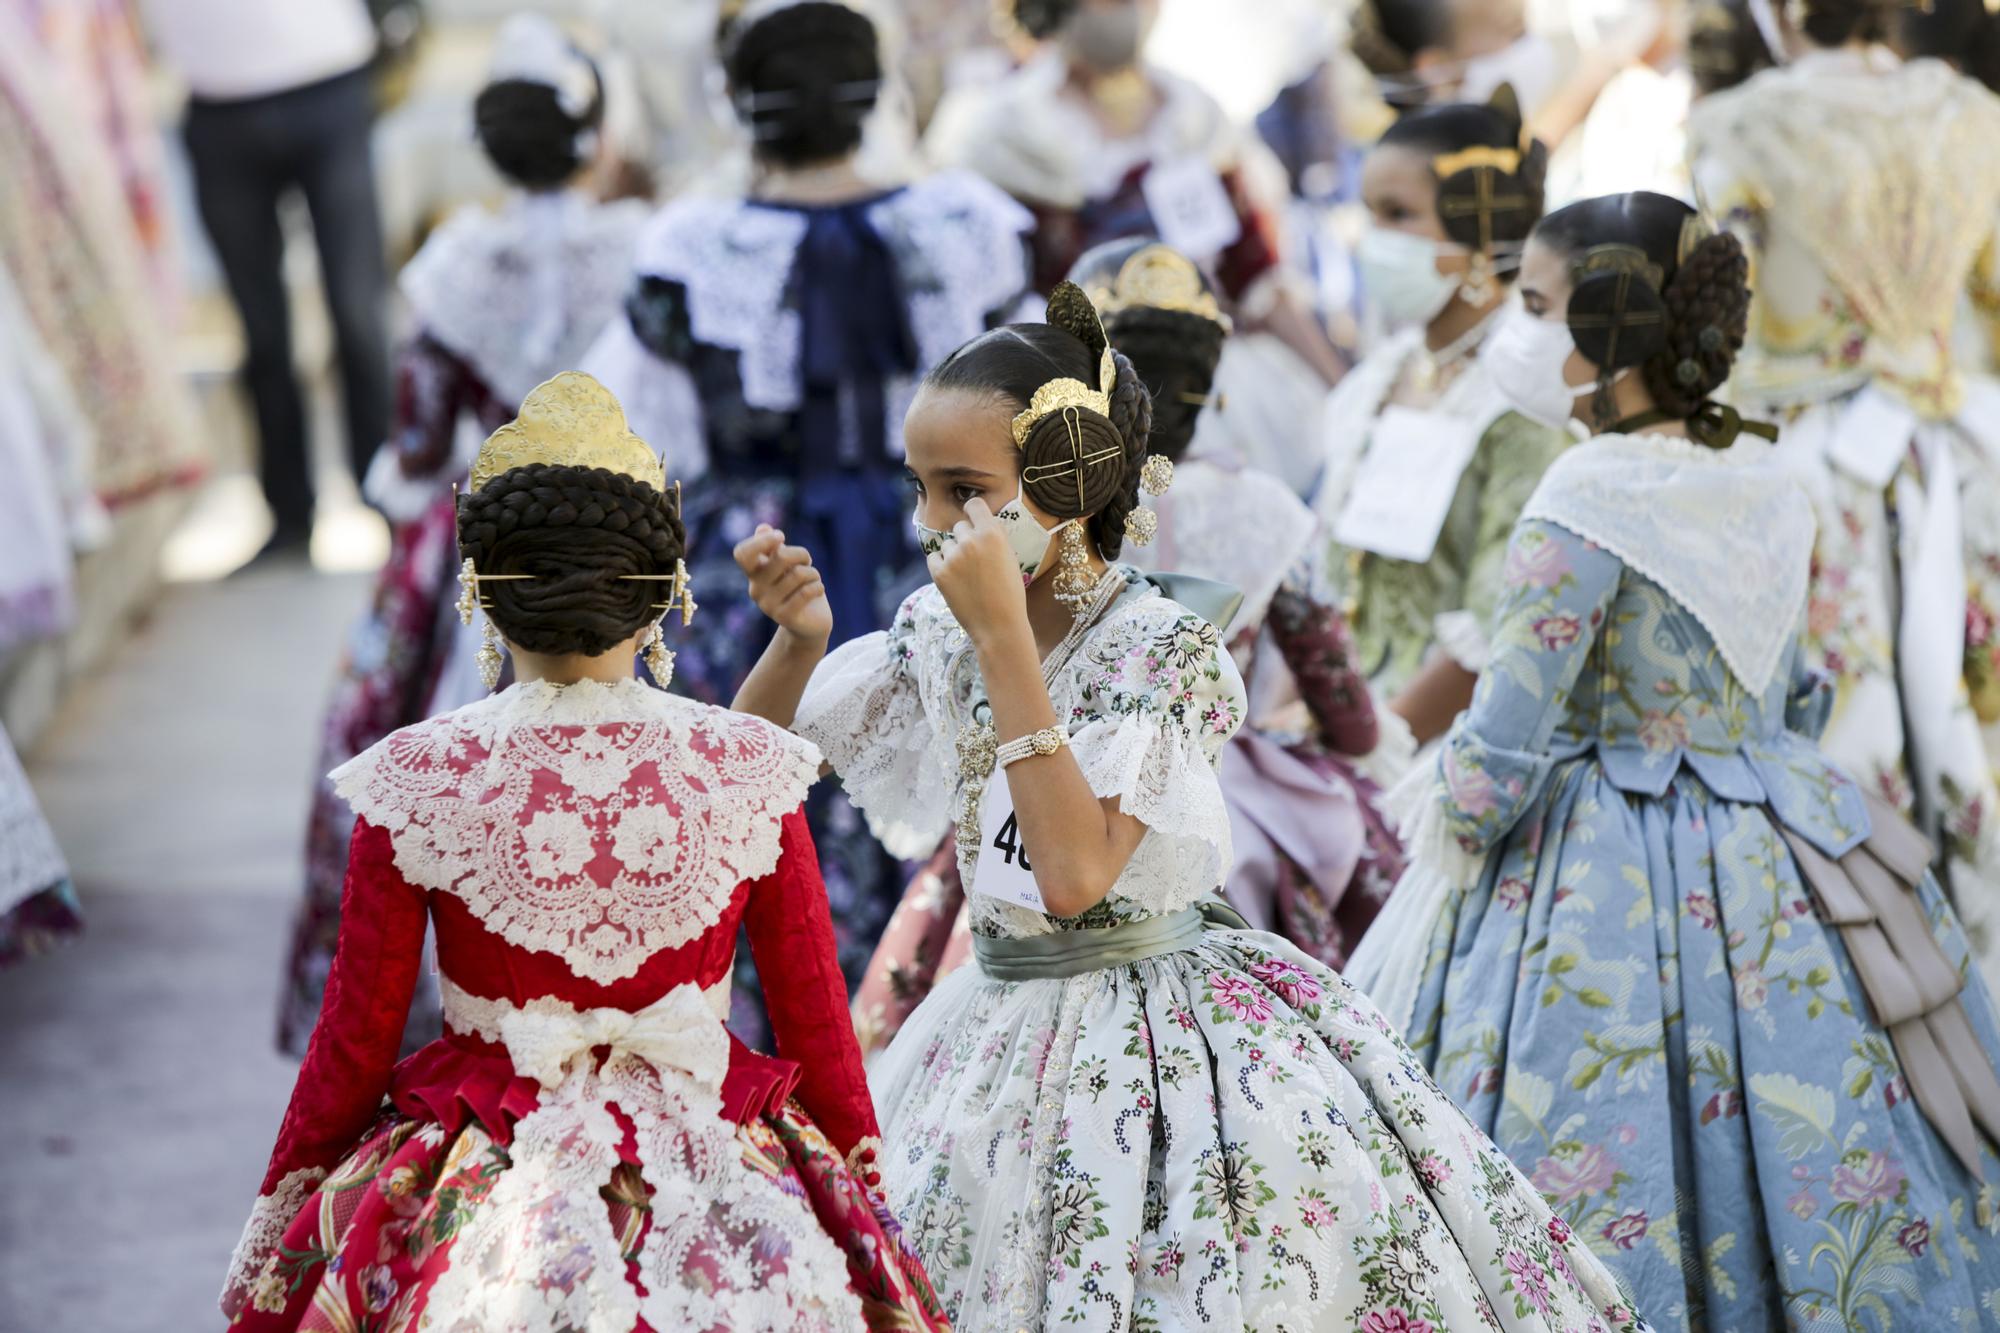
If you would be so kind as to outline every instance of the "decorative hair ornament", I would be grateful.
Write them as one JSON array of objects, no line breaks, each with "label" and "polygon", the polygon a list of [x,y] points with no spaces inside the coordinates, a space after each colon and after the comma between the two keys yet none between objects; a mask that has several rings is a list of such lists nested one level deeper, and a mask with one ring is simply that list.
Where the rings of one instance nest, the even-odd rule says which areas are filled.
[{"label": "decorative hair ornament", "polygon": [[1590,248],[1571,265],[1573,288],[1567,308],[1567,323],[1581,353],[1606,374],[1639,364],[1663,347],[1667,333],[1663,270],[1638,247],[1626,244],[1608,244]]},{"label": "decorative hair ornament", "polygon": [[494,431],[481,446],[470,470],[470,487],[476,491],[501,473],[535,464],[580,468],[603,468],[665,491],[664,466],[652,448],[630,431],[620,404],[607,388],[590,375],[566,370],[535,388],[526,396],[515,419]]},{"label": "decorative hair ornament", "polygon": [[1194,315],[1219,325],[1226,336],[1233,328],[1231,319],[1222,312],[1212,292],[1208,290],[1195,263],[1165,244],[1153,244],[1135,251],[1121,266],[1110,286],[1095,286],[1087,293],[1099,316],[1106,319],[1131,308],[1148,308]]},{"label": "decorative hair ornament", "polygon": [[1477,229],[1460,293],[1469,302],[1483,307],[1499,295],[1500,252],[1505,249],[1508,268],[1518,261],[1519,244],[1496,239],[1496,220],[1519,214],[1524,232],[1538,206],[1537,198],[1519,177],[1533,144],[1511,86],[1503,83],[1486,105],[1520,127],[1515,146],[1474,145],[1432,157],[1430,166],[1438,182],[1438,210],[1449,234],[1453,220],[1471,217]]},{"label": "decorative hair ornament", "polygon": [[577,122],[588,118],[603,94],[595,66],[569,39],[558,25],[540,14],[517,14],[505,21],[498,33],[486,76],[489,84],[516,80],[551,88],[563,113]]}]

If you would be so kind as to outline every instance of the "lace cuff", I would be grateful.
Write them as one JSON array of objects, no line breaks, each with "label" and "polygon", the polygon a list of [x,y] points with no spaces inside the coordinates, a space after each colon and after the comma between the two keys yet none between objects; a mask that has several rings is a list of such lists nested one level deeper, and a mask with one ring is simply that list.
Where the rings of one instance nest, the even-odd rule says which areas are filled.
[{"label": "lace cuff", "polygon": [[1147,825],[1149,832],[1111,892],[1159,912],[1177,910],[1219,887],[1232,858],[1230,823],[1214,764],[1200,737],[1143,712],[1093,721],[1072,736],[1070,746],[1092,791],[1100,798],[1117,798],[1122,811]]},{"label": "lace cuff", "polygon": [[920,859],[934,849],[951,821],[955,775],[939,755],[936,735],[926,715],[899,645],[884,631],[854,638],[833,651],[816,669],[795,714],[793,731],[814,743],[839,777],[850,800],[863,812],[873,833],[891,854],[902,859]]},{"label": "lace cuff", "polygon": [[289,1295],[287,1282],[276,1269],[279,1247],[286,1230],[328,1173],[324,1168],[304,1168],[287,1173],[269,1192],[258,1196],[238,1244],[232,1255],[220,1300],[221,1311],[233,1320],[246,1303],[260,1313],[282,1313]]}]

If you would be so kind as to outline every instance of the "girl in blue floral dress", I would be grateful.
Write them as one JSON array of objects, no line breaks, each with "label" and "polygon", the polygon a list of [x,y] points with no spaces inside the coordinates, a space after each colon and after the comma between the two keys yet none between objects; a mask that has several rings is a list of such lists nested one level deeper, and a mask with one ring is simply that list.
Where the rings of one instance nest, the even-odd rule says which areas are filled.
[{"label": "girl in blue floral dress", "polygon": [[1636,193],[1574,203],[1538,226],[1522,264],[1522,309],[1488,348],[1500,382],[1525,410],[1548,419],[1591,413],[1603,432],[1553,465],[1515,529],[1488,669],[1435,764],[1399,789],[1415,863],[1350,968],[1453,1097],[1511,1154],[1572,1230],[1635,1288],[1641,1309],[1662,1328],[1927,1330],[1990,1327],[2000,1318],[2000,1234],[1995,1228],[2000,1034],[1959,925],[1928,874],[1924,839],[1823,757],[1815,741],[1828,697],[1801,662],[1800,636],[1815,525],[1809,502],[1736,415],[1709,403],[1743,338],[1749,296],[1739,243],[1710,234],[1682,202]]}]

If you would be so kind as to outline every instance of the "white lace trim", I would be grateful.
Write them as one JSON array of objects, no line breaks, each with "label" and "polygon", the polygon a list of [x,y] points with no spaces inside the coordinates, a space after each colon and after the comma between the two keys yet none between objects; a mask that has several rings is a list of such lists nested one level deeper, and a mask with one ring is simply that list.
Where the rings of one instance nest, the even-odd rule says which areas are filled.
[{"label": "white lace trim", "polygon": [[647,212],[638,202],[597,204],[572,191],[516,195],[498,213],[475,207],[462,210],[437,229],[400,273],[398,284],[421,328],[467,362],[502,402],[517,403],[551,374],[577,363],[606,324],[617,315],[631,275],[634,246]]},{"label": "white lace trim", "polygon": [[1521,516],[1557,524],[1608,551],[1665,590],[1707,630],[1732,673],[1755,696],[1766,690],[1790,646],[1805,602],[1816,522],[1809,500],[1763,442],[1745,438],[1723,451],[1667,436],[1605,435],[1568,450],[1550,467]]},{"label": "white lace trim", "polygon": [[[536,997],[518,1006],[504,999],[490,999],[473,994],[457,984],[448,976],[440,976],[443,1020],[446,1026],[462,1034],[497,1044],[503,1044],[503,1019],[517,1010],[546,1016],[574,1018],[582,1012],[568,1002],[553,996]],[[701,991],[717,1020],[727,1022],[734,979],[726,975],[722,980]]]},{"label": "white lace trim", "polygon": [[[684,285],[692,334],[701,343],[737,351],[744,400],[753,407],[779,412],[795,410],[800,401],[801,314],[787,299],[787,288],[808,222],[807,212],[731,198],[688,197],[668,205],[648,228],[639,245],[639,271]],[[986,317],[1024,290],[1029,278],[1023,239],[1033,226],[1033,215],[995,187],[969,173],[949,171],[888,195],[868,210],[868,220],[897,258],[922,363],[932,364],[984,329]],[[889,436],[898,441],[908,385],[891,394]]]},{"label": "white lace trim", "polygon": [[[309,1167],[295,1170],[282,1177],[269,1193],[259,1195],[230,1261],[220,1302],[224,1311],[232,1314],[247,1301],[260,1311],[271,1311],[273,1294],[266,1269],[275,1261],[284,1233],[329,1172],[325,1168]],[[280,1293],[275,1309],[283,1309],[283,1299]]]},{"label": "white lace trim", "polygon": [[1318,526],[1315,516],[1282,481],[1260,471],[1231,469],[1203,459],[1190,459],[1178,469],[1171,489],[1157,502],[1161,525],[1154,544],[1134,549],[1128,542],[1126,556],[1138,568],[1189,573],[1226,582],[1243,594],[1243,601],[1228,635],[1262,626],[1270,601],[1292,567],[1314,544]]},{"label": "white lace trim", "polygon": [[[545,1083],[539,1106],[515,1126],[508,1168],[456,1240],[427,1306],[425,1327],[445,1333],[625,1333],[641,1318],[659,1329],[830,1330],[858,1328],[862,1316],[841,1254],[806,1202],[746,1163],[732,1127],[721,1116],[720,1087],[728,1062],[728,1039],[699,989],[686,984],[641,1012],[506,1006],[498,1022],[517,1068]],[[599,1193],[617,1166],[621,1130],[614,1105],[632,1122],[641,1176],[652,1192],[652,1224],[636,1256],[644,1298],[626,1278],[626,1265]],[[591,1056],[600,1045],[611,1049],[600,1067]]]},{"label": "white lace trim", "polygon": [[768,874],[779,862],[783,816],[796,810],[818,773],[819,754],[810,744],[754,718],[689,701],[629,680],[609,685],[588,682],[562,687],[532,681],[393,735],[332,773],[335,792],[359,815],[391,833],[397,867],[416,887],[456,894],[485,926],[515,946],[557,954],[577,976],[603,984],[632,976],[650,955],[685,944],[718,922],[739,885]]}]

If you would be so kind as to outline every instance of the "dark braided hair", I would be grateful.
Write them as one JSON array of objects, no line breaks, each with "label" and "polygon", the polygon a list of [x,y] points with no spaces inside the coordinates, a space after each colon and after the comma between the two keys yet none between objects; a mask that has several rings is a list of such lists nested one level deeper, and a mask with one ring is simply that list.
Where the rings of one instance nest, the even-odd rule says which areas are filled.
[{"label": "dark braided hair", "polygon": [[1825,47],[1839,46],[1851,41],[1886,42],[1894,35],[1897,13],[1902,7],[1901,0],[1805,0],[1803,21],[1800,26],[1805,36],[1817,45]]},{"label": "dark braided hair", "polygon": [[677,498],[624,474],[603,469],[533,464],[505,471],[474,492],[459,496],[457,521],[460,552],[482,574],[530,574],[533,578],[480,584],[479,592],[490,619],[510,643],[535,653],[599,655],[628,640],[659,617],[668,583],[625,580],[618,576],[672,574],[686,547]]},{"label": "dark braided hair", "polygon": [[[1542,142],[1525,136],[1523,117],[1512,89],[1504,84],[1490,102],[1441,104],[1408,110],[1381,135],[1377,146],[1405,148],[1434,159],[1471,148],[1490,148],[1520,152],[1519,167],[1483,184],[1493,198],[1521,201],[1488,208],[1484,236],[1477,204],[1482,197],[1482,175],[1494,169],[1481,167],[1460,170],[1438,179],[1439,222],[1450,240],[1478,252],[1488,240],[1511,257],[1524,242],[1542,212],[1549,152]],[[1516,271],[1511,259],[1496,274],[1503,281],[1511,281]]]},{"label": "dark braided hair", "polygon": [[[1090,516],[1085,530],[1107,560],[1122,551],[1125,517],[1138,503],[1139,478],[1152,425],[1152,404],[1146,388],[1130,359],[1114,351],[1116,379],[1106,416],[1087,410],[1049,414],[1035,425],[1021,451],[1023,466],[1071,457],[1070,429],[1078,430],[1086,453],[1105,448],[1118,449],[1118,457],[1105,465],[1084,469],[1081,506],[1075,475],[1023,485],[1024,492],[1043,512],[1060,519]],[[990,330],[957,349],[926,375],[925,388],[986,394],[1000,399],[1016,412],[1026,409],[1037,389],[1055,378],[1072,378],[1094,387],[1098,381],[1097,355],[1074,334],[1050,324],[1013,324]]]},{"label": "dark braided hair", "polygon": [[1620,245],[1639,248],[1662,277],[1658,298],[1666,318],[1642,330],[1627,330],[1629,338],[1650,338],[1651,350],[1637,365],[1655,404],[1676,417],[1691,417],[1726,380],[1746,336],[1750,296],[1747,258],[1738,239],[1726,234],[1707,234],[1683,251],[1684,238],[1692,238],[1697,214],[1689,205],[1665,195],[1642,191],[1577,201],[1550,214],[1534,231],[1534,239],[1573,261],[1599,246]]},{"label": "dark braided hair", "polygon": [[[1104,326],[1114,347],[1129,358],[1151,398],[1152,419],[1148,450],[1178,462],[1189,447],[1201,412],[1210,393],[1228,331],[1225,322],[1194,311],[1132,301],[1117,305],[1117,283],[1128,262],[1143,251],[1163,249],[1159,243],[1143,237],[1107,242],[1084,253],[1072,268],[1068,278],[1099,300]],[[1213,284],[1176,253],[1203,295],[1214,298]]]},{"label": "dark braided hair", "polygon": [[876,27],[867,16],[844,4],[810,0],[772,11],[727,36],[724,64],[741,115],[753,134],[757,153],[787,166],[802,166],[839,159],[860,146],[864,121],[876,103],[882,70]]},{"label": "dark braided hair", "polygon": [[528,190],[556,189],[571,179],[584,165],[583,142],[586,135],[600,125],[605,107],[601,76],[593,62],[589,65],[597,83],[594,99],[581,116],[572,116],[562,107],[557,90],[543,83],[520,79],[504,79],[486,85],[476,97],[474,105],[475,131],[489,158],[501,173]]}]

